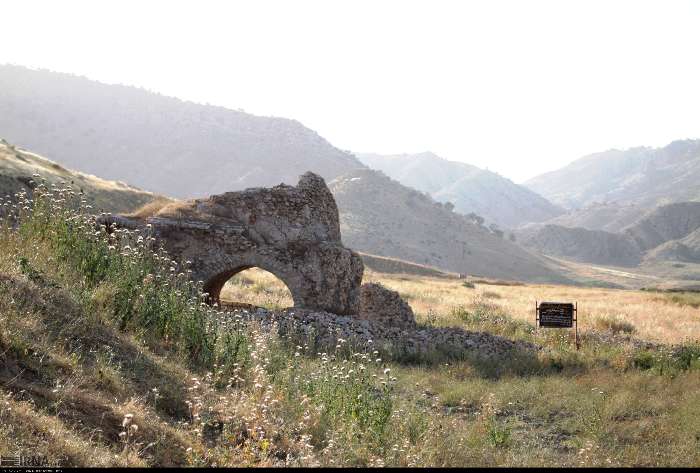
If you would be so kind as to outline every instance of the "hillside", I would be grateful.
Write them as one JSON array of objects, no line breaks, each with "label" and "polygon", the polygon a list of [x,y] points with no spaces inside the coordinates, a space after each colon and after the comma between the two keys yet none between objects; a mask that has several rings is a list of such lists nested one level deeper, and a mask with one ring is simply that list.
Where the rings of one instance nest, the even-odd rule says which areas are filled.
[{"label": "hillside", "polygon": [[603,202],[630,203],[651,207],[664,203],[700,200],[700,140],[678,140],[662,148],[637,147],[625,150],[611,150],[583,157],[558,170],[541,175],[527,181],[524,185],[558,205],[572,209]]},{"label": "hillside", "polygon": [[[645,269],[653,274],[658,270],[657,263],[667,261],[682,261],[692,263],[700,263],[700,202],[682,202],[659,206],[653,209],[633,224],[625,227],[616,233],[599,230],[590,230],[578,227],[571,228],[552,224],[534,224],[524,227],[517,232],[518,240],[524,246],[548,255],[589,263],[631,267],[644,263]],[[694,276],[692,271],[677,271],[675,277],[682,279]],[[663,274],[669,274],[666,269]]]},{"label": "hillside", "polygon": [[570,210],[559,216],[542,223],[558,225],[572,228],[576,227],[583,228],[590,230],[601,230],[615,233],[633,224],[641,218],[649,211],[649,208],[641,205],[631,204],[624,204],[607,202],[591,204],[579,209]]},{"label": "hillside", "polygon": [[446,160],[430,152],[416,154],[384,155],[365,153],[356,153],[358,159],[371,168],[381,171],[402,184],[428,193],[438,202],[450,202],[455,205],[455,210],[463,214],[476,213],[488,221],[507,228],[514,228],[524,223],[544,221],[562,214],[563,210],[552,204],[539,195],[495,173],[468,164]]},{"label": "hillside", "polygon": [[54,184],[59,185],[63,183],[71,184],[76,192],[82,191],[89,204],[93,206],[95,211],[118,212],[124,212],[134,210],[155,200],[167,200],[153,193],[140,190],[120,182],[108,181],[100,178],[75,171],[69,170],[54,162],[35,154],[14,146],[0,138],[0,197],[11,196],[23,190],[30,194],[34,186],[31,180],[45,179],[49,185]]},{"label": "hillside", "polygon": [[385,257],[359,252],[361,257],[366,271],[370,271],[378,273],[389,274],[409,275],[434,278],[453,278],[459,275],[444,272],[434,268],[427,266],[409,262],[394,258]]},{"label": "hillside", "polygon": [[683,238],[666,242],[660,245],[647,253],[645,260],[649,262],[654,261],[673,261],[695,263],[700,263],[700,229],[697,229]]},{"label": "hillside", "polygon": [[626,227],[622,232],[634,241],[644,251],[649,250],[669,241],[683,238],[700,228],[700,202],[682,202],[661,206],[655,209],[633,225]]},{"label": "hillside", "polygon": [[589,230],[582,228],[571,228],[558,225],[548,224],[527,227],[518,232],[518,240],[522,245],[536,250],[544,254],[582,262],[615,266],[637,266],[641,261],[641,252],[631,239],[623,235],[597,230]]},{"label": "hillside", "polygon": [[108,85],[72,75],[5,65],[0,68],[0,135],[18,145],[48,156],[65,166],[109,179],[120,180],[156,192],[180,198],[205,196],[250,187],[296,182],[298,176],[310,170],[329,180],[363,165],[353,156],[334,147],[315,132],[290,119],[257,116],[225,108],[188,102],[132,87]]},{"label": "hillside", "polygon": [[383,256],[397,258],[450,271],[490,277],[536,281],[565,281],[562,277],[550,268],[546,260],[530,253],[509,241],[470,221],[467,217],[454,212],[422,193],[402,185],[378,171],[368,170],[357,170],[329,183],[339,208],[343,242],[348,246],[357,250]]}]

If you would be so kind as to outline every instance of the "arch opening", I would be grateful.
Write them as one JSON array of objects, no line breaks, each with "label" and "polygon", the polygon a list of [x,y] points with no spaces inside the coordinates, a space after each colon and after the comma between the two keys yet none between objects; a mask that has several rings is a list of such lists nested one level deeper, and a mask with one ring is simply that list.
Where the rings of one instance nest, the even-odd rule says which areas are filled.
[{"label": "arch opening", "polygon": [[237,308],[254,309],[260,307],[270,310],[281,310],[295,305],[293,294],[286,283],[273,273],[255,266],[247,266],[217,276],[209,285],[210,300],[218,302],[224,308],[233,309]]}]

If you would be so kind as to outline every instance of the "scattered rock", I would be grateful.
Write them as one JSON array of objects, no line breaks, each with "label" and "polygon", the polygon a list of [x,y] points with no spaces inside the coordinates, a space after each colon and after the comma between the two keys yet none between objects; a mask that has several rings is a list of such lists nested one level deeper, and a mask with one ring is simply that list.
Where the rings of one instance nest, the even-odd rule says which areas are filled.
[{"label": "scattered rock", "polygon": [[535,345],[521,341],[514,341],[486,333],[467,331],[456,327],[434,328],[404,328],[354,316],[346,316],[307,310],[290,308],[279,312],[260,309],[254,312],[244,311],[235,311],[229,315],[248,321],[258,322],[264,329],[275,330],[281,336],[294,335],[294,339],[308,342],[316,351],[330,351],[343,339],[353,349],[375,349],[395,357],[413,357],[435,353],[458,358],[464,356],[472,355],[482,358],[495,358],[512,355],[518,352],[527,352],[534,353],[539,349]]}]

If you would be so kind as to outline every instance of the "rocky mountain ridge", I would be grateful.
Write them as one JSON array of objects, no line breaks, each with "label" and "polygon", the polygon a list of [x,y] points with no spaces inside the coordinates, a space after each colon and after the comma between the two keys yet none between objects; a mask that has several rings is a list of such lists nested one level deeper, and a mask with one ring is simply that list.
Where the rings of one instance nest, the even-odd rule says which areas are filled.
[{"label": "rocky mountain ridge", "polygon": [[624,150],[610,150],[585,156],[560,169],[540,175],[525,182],[525,186],[555,203],[568,209],[578,209],[595,204],[607,203],[640,205],[649,208],[668,203],[700,200],[700,140],[688,140],[676,140],[661,148],[639,147]]}]

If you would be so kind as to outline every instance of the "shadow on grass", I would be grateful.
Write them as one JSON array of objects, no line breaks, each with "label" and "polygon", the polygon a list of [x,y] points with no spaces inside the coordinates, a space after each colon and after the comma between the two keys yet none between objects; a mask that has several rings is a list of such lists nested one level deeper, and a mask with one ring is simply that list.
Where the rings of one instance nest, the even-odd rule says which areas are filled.
[{"label": "shadow on grass", "polygon": [[574,353],[545,351],[542,347],[530,342],[521,340],[513,340],[486,332],[468,331],[458,327],[442,328],[425,327],[421,330],[427,333],[427,338],[437,341],[452,340],[452,343],[434,343],[428,350],[420,351],[412,349],[410,342],[394,343],[390,352],[391,359],[403,365],[419,365],[431,367],[457,362],[469,365],[477,376],[487,379],[499,379],[505,377],[515,377],[546,376],[554,374],[569,376],[575,376],[587,371],[587,364]]},{"label": "shadow on grass", "polygon": [[[547,350],[536,344],[526,340],[512,339],[482,331],[472,331],[457,327],[441,327],[419,326],[414,330],[404,330],[394,327],[387,327],[375,322],[344,316],[296,310],[278,314],[266,313],[260,320],[264,325],[271,324],[272,317],[276,317],[277,333],[290,347],[297,346],[306,347],[306,352],[311,354],[328,353],[340,357],[349,357],[356,353],[371,353],[384,360],[406,365],[438,366],[453,362],[467,363],[472,366],[475,374],[483,378],[496,379],[507,376],[542,376],[556,373],[573,376],[586,371],[587,367],[582,357],[572,353]],[[288,312],[295,312],[298,317]]]},{"label": "shadow on grass", "polygon": [[[183,419],[190,415],[186,403],[186,388],[182,374],[175,369],[170,370],[165,362],[139,347],[115,329],[90,319],[68,293],[53,284],[43,287],[27,282],[17,277],[0,274],[0,290],[6,293],[16,304],[16,308],[36,318],[36,342],[24,347],[15,347],[16,369],[29,376],[28,381],[50,386],[56,383],[56,379],[72,369],[62,361],[52,362],[51,346],[61,345],[68,353],[74,353],[86,374],[93,376],[88,381],[99,389],[119,395],[118,386],[109,385],[127,382],[131,384],[129,391],[145,398],[152,396],[155,388],[159,395],[154,405],[159,413],[173,419]],[[113,374],[118,379],[111,379],[105,368],[105,357],[108,368],[113,366]],[[10,365],[6,363],[4,381],[11,375]],[[9,345],[22,343],[18,340],[4,342]],[[7,356],[7,348],[3,350]]]}]

